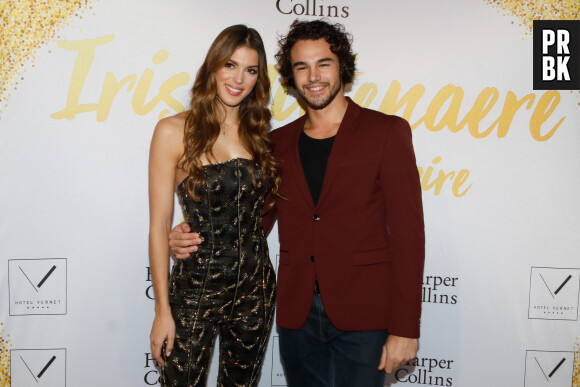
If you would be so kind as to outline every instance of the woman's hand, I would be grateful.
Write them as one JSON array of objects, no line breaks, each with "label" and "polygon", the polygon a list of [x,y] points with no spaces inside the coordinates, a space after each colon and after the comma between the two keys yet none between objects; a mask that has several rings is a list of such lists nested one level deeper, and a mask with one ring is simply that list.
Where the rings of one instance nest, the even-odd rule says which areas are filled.
[{"label": "woman's hand", "polygon": [[175,332],[175,324],[170,312],[166,312],[164,313],[156,314],[150,336],[150,339],[152,354],[154,358],[160,366],[164,365],[163,357],[161,352],[164,344],[166,341],[165,356],[169,356],[174,346]]}]

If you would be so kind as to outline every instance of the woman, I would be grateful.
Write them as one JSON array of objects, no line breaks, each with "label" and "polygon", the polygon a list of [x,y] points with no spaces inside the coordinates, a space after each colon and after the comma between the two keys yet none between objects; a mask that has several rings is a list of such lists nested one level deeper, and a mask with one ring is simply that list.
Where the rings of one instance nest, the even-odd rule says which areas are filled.
[{"label": "woman", "polygon": [[[223,30],[214,41],[197,75],[192,91],[191,110],[162,120],[156,126],[151,145],[149,168],[150,223],[150,259],[155,295],[155,315],[151,335],[152,354],[162,367],[161,383],[166,386],[205,386],[215,337],[220,334],[218,386],[256,386],[274,314],[275,279],[261,222],[261,211],[267,191],[276,196],[280,179],[277,165],[271,153],[267,136],[270,113],[267,108],[270,87],[265,53],[261,37],[255,30],[242,25],[234,25]],[[188,259],[176,261],[169,278],[169,254],[167,242],[172,220],[175,185],[186,220],[204,241]]]}]

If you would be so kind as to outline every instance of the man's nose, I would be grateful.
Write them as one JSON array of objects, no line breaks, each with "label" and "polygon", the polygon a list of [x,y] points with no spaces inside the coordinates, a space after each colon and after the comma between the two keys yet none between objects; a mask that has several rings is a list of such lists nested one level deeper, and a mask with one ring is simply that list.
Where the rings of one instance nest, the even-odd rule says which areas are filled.
[{"label": "man's nose", "polygon": [[315,67],[309,69],[309,81],[312,82],[318,81],[320,78],[320,74],[319,70]]}]

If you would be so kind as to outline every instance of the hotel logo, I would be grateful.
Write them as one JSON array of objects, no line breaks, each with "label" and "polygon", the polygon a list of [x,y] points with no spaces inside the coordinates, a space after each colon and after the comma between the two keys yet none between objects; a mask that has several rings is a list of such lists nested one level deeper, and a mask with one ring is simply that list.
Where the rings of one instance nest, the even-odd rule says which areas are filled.
[{"label": "hotel logo", "polygon": [[574,351],[547,351],[527,350],[526,354],[524,387],[570,387],[572,383],[574,364]]},{"label": "hotel logo", "polygon": [[11,350],[11,362],[10,366],[11,382],[13,386],[61,387],[66,386],[66,349],[62,348],[58,349],[19,349]]},{"label": "hotel logo", "polygon": [[274,387],[283,386],[287,386],[283,368],[281,364],[280,354],[279,349],[279,337],[274,336],[272,342],[272,353],[271,376],[271,386]]},{"label": "hotel logo", "polygon": [[63,315],[67,313],[67,258],[54,258],[52,259],[14,259],[8,261],[9,303],[9,312],[10,316],[29,315]]},{"label": "hotel logo", "polygon": [[578,321],[578,308],[580,293],[580,269],[576,268],[565,268],[531,267],[530,283],[529,306],[528,319],[563,320]]}]

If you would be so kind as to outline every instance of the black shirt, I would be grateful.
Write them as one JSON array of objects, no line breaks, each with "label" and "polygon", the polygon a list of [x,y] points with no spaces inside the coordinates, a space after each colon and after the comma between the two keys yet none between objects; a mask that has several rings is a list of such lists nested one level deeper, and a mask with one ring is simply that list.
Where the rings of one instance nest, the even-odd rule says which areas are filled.
[{"label": "black shirt", "polygon": [[331,151],[335,136],[323,139],[310,138],[303,130],[299,139],[299,152],[302,166],[312,197],[315,205],[317,205],[320,196],[329,155]]}]

